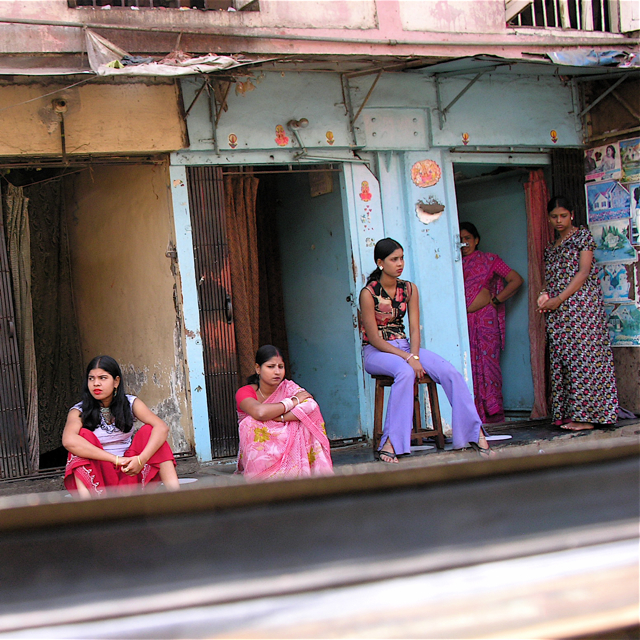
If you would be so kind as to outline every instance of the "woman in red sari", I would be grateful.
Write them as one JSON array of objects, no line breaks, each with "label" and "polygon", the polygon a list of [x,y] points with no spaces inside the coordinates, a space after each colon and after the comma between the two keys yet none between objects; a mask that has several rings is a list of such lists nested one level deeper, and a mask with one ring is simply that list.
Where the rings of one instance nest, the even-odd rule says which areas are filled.
[{"label": "woman in red sari", "polygon": [[523,283],[523,278],[496,255],[478,250],[480,236],[476,227],[472,223],[464,222],[460,224],[460,239],[462,243],[463,266],[475,404],[479,415],[483,423],[495,423],[504,421],[504,414],[502,392],[502,376],[500,366],[500,352],[504,348],[505,332],[505,315],[504,302],[514,294]]},{"label": "woman in red sari", "polygon": [[[87,368],[82,401],[70,409],[62,437],[62,444],[69,452],[64,481],[65,487],[83,498],[101,496],[109,488],[138,485],[144,488],[150,483],[162,481],[168,489],[179,489],[179,483],[175,467],[175,461],[167,440],[169,429],[165,422],[155,414],[136,396],[125,394],[121,369],[118,363],[109,356],[98,356],[91,361]],[[136,420],[143,424],[134,434],[133,427]]]},{"label": "woman in red sari", "polygon": [[294,382],[285,378],[285,365],[280,351],[272,345],[263,345],[256,353],[255,373],[247,380],[248,384],[240,388],[236,394],[239,424],[239,438],[238,473],[242,473],[246,479],[259,480],[301,477],[312,475],[332,474],[332,463],[329,444],[322,415],[316,402],[310,394]]}]

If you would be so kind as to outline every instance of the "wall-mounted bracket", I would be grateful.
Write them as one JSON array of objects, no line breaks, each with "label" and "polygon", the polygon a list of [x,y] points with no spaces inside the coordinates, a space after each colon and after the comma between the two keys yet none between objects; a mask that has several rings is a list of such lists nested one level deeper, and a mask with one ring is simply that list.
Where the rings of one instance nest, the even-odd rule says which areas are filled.
[{"label": "wall-mounted bracket", "polygon": [[469,81],[465,87],[453,98],[446,107],[442,107],[441,87],[440,83],[442,77],[450,77],[453,75],[460,75],[460,73],[450,74],[436,74],[435,79],[436,99],[437,105],[436,110],[438,111],[439,121],[439,126],[440,130],[443,130],[447,114],[451,108],[484,74],[494,70],[498,67],[493,66],[484,69],[475,75],[473,79]]}]

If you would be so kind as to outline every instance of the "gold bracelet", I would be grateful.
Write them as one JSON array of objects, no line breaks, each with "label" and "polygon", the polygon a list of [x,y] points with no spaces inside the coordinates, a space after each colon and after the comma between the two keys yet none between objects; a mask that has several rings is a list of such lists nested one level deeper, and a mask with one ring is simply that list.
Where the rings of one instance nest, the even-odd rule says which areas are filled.
[{"label": "gold bracelet", "polygon": [[141,467],[141,468],[145,466],[143,465],[139,456],[136,456],[137,459],[139,464]]},{"label": "gold bracelet", "polygon": [[115,467],[117,468],[119,465],[118,466],[119,457],[120,456],[116,455]]}]

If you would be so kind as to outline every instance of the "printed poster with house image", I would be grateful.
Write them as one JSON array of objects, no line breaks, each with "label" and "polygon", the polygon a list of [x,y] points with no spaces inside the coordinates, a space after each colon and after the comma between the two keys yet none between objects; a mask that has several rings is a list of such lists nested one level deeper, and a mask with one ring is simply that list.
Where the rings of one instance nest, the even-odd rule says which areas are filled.
[{"label": "printed poster with house image", "polygon": [[584,164],[585,174],[585,179],[587,182],[592,181],[620,179],[622,174],[621,165],[620,149],[617,142],[607,145],[585,150]]},{"label": "printed poster with house image", "polygon": [[585,186],[586,194],[588,224],[616,220],[626,219],[630,217],[630,203],[631,199],[629,191],[621,184],[616,181],[604,181],[606,182],[590,183]]},{"label": "printed poster with house image", "polygon": [[640,137],[621,141],[619,141],[622,173],[622,182],[635,182],[640,181]]},{"label": "printed poster with house image", "polygon": [[635,346],[640,346],[640,311],[634,303],[622,304],[617,306],[606,304],[605,309],[607,316],[607,320],[608,330],[612,347]]},{"label": "printed poster with house image", "polygon": [[602,224],[590,225],[589,227],[596,243],[596,248],[594,252],[595,261],[601,264],[629,264],[637,260],[637,255],[635,250],[631,244],[629,238],[629,219],[625,220],[615,220]]}]

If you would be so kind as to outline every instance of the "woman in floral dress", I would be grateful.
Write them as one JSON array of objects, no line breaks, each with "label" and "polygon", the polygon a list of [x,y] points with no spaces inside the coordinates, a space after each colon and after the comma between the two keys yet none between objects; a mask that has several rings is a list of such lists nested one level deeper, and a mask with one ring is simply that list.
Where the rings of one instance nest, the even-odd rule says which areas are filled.
[{"label": "woman in floral dress", "polygon": [[612,424],[616,422],[618,403],[614,367],[602,297],[596,273],[593,254],[596,244],[589,230],[585,228],[576,228],[573,224],[573,207],[567,199],[561,196],[552,198],[548,205],[549,222],[557,233],[557,239],[545,249],[545,269],[546,289],[541,292],[537,302],[539,311],[546,314],[546,326],[550,357],[550,370],[552,397],[552,413],[556,426],[573,431],[593,429],[593,423]]}]

